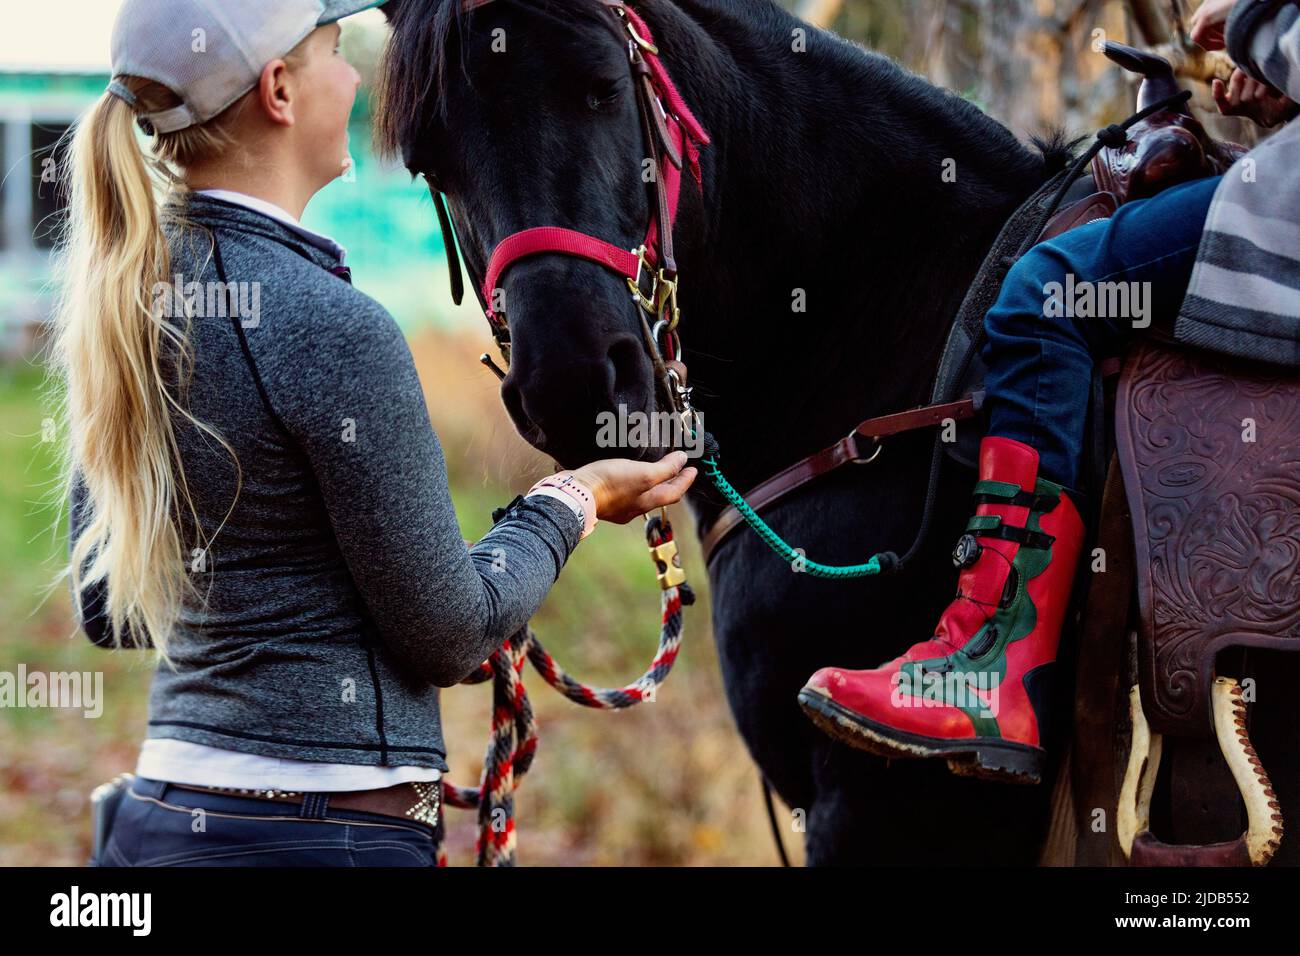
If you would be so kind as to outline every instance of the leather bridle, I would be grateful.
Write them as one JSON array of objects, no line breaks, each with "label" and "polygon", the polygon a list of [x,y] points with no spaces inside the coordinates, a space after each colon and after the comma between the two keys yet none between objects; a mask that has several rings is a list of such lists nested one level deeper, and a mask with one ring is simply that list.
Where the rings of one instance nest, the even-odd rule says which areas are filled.
[{"label": "leather bridle", "polygon": [[[623,0],[597,0],[610,17],[610,24],[618,39],[626,43],[644,136],[652,152],[655,201],[643,244],[629,251],[597,237],[558,226],[531,227],[508,236],[492,251],[483,280],[475,278],[479,300],[507,367],[510,362],[510,334],[505,312],[497,296],[501,280],[511,267],[525,259],[550,253],[592,261],[624,278],[637,305],[650,354],[677,412],[693,416],[677,328],[680,318],[677,296],[679,279],[673,241],[683,170],[688,168],[699,189],[703,189],[699,158],[701,148],[710,145],[709,135],[685,103],[662,62],[649,25]],[[459,304],[463,297],[459,255],[446,201],[433,174],[420,170],[430,185],[447,254],[454,301]],[[461,0],[462,13],[490,4],[496,0]],[[485,355],[482,360],[501,378],[506,374]]]}]

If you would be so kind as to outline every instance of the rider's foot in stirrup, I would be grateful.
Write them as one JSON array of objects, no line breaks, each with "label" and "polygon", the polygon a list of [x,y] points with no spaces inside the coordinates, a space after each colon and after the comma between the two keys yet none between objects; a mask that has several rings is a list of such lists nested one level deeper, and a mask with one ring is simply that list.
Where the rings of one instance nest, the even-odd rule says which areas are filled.
[{"label": "rider's foot in stirrup", "polygon": [[975,489],[976,511],[953,555],[959,569],[958,596],[941,617],[934,635],[878,669],[856,671],[830,667],[816,671],[799,694],[800,705],[817,726],[849,745],[888,757],[944,757],[953,773],[1009,782],[1039,783],[1047,760],[1042,737],[1048,688],[1085,529],[1075,503],[1063,487],[1038,477],[1038,453],[1028,445],[1007,438],[987,437],[980,448],[980,479]]}]

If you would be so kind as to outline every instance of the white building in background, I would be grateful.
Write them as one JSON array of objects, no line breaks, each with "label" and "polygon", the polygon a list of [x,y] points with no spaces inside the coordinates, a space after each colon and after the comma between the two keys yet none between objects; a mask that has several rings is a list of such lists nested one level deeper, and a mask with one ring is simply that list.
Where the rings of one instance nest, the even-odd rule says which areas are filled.
[{"label": "white building in background", "polygon": [[[60,200],[53,148],[76,119],[102,94],[109,80],[112,24],[121,0],[52,0],[40,5],[8,5],[0,35],[0,152],[4,173],[0,189],[0,356],[26,353],[38,327],[50,317],[53,301],[51,251],[59,221]],[[352,117],[353,173],[325,187],[303,217],[306,225],[336,237],[347,249],[356,285],[382,302],[404,329],[410,331],[432,322],[481,328],[483,319],[471,295],[458,308],[451,302],[441,242],[426,185],[390,163],[380,163],[370,148],[369,84],[364,82]],[[386,20],[376,9],[346,20],[342,43],[348,59],[368,77],[387,34]]]},{"label": "white building in background", "polygon": [[109,74],[109,40],[118,0],[55,0],[51,3],[12,5],[5,12],[5,29],[0,32],[0,160],[4,174],[0,181],[0,353],[23,349],[34,327],[48,317],[51,300],[49,251],[53,243],[60,204],[52,149],[74,120],[101,94]]}]

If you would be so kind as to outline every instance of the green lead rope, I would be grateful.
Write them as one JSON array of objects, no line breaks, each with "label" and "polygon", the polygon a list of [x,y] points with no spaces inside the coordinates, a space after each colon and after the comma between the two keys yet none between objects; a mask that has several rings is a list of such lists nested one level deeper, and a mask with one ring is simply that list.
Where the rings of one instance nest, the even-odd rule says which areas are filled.
[{"label": "green lead rope", "polygon": [[761,518],[722,474],[718,464],[718,446],[712,435],[705,432],[705,457],[701,460],[706,472],[719,492],[741,515],[747,523],[769,547],[796,570],[820,578],[835,580],[863,578],[899,569],[898,557],[891,552],[874,555],[864,564],[845,566],[831,566],[812,561],[789,545]]}]

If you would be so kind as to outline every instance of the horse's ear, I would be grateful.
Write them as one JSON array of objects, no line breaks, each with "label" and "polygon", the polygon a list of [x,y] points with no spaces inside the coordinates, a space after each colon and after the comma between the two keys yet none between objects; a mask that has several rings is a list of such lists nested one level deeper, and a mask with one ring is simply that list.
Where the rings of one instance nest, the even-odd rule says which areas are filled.
[{"label": "horse's ear", "polygon": [[378,7],[390,23],[393,21],[403,0],[388,0]]}]

